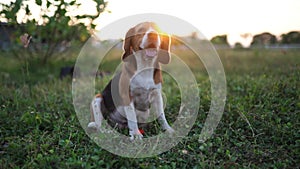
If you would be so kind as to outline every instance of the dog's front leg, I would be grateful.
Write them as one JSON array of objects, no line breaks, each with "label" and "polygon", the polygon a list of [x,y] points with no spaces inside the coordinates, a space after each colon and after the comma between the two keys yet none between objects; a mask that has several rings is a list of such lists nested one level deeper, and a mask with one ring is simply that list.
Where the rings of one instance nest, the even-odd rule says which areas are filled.
[{"label": "dog's front leg", "polygon": [[159,122],[162,127],[162,129],[171,134],[174,133],[174,129],[169,125],[166,119],[163,106],[163,99],[161,94],[161,90],[160,88],[158,89],[154,89],[152,93],[152,105],[154,106],[154,110],[157,114],[158,116],[158,120]]},{"label": "dog's front leg", "polygon": [[128,124],[130,139],[130,140],[134,140],[136,136],[138,139],[142,139],[143,135],[140,132],[138,128],[137,119],[135,109],[133,103],[131,102],[129,106],[124,106],[124,109],[126,116]]}]

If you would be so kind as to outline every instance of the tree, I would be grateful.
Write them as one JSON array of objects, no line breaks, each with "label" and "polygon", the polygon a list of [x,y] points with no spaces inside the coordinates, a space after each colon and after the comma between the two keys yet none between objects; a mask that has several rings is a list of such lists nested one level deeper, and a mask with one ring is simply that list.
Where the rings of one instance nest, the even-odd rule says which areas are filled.
[{"label": "tree", "polygon": [[13,48],[13,53],[19,57],[24,57],[24,52],[17,52],[21,46],[21,41],[19,37],[25,34],[29,34],[28,38],[32,38],[28,48],[26,50],[27,55],[30,57],[34,57],[39,56],[43,64],[46,63],[51,56],[58,51],[62,51],[62,47],[66,47],[70,42],[79,41],[83,42],[87,39],[89,35],[96,27],[95,21],[104,10],[106,6],[106,2],[103,0],[90,0],[89,10],[82,11],[83,5],[88,1],[78,2],[75,0],[17,0],[14,2],[0,2],[0,11],[1,21],[7,22],[8,27],[14,29],[14,31],[8,31],[12,34],[8,35],[12,44],[19,44],[19,46]]},{"label": "tree", "polygon": [[281,43],[284,44],[300,44],[300,32],[294,31],[292,31],[286,34],[282,34],[281,37]]},{"label": "tree", "polygon": [[190,36],[190,38],[194,40],[198,39],[198,32],[192,32]]},{"label": "tree", "polygon": [[265,46],[275,44],[277,43],[277,39],[276,36],[270,33],[266,32],[259,34],[254,36],[252,42],[251,41],[251,46]]},{"label": "tree", "polygon": [[234,49],[244,49],[243,45],[239,42],[236,42],[234,45]]},{"label": "tree", "polygon": [[229,47],[229,45],[227,39],[227,35],[219,35],[214,37],[211,39],[211,42],[216,45],[223,45],[227,47]]}]

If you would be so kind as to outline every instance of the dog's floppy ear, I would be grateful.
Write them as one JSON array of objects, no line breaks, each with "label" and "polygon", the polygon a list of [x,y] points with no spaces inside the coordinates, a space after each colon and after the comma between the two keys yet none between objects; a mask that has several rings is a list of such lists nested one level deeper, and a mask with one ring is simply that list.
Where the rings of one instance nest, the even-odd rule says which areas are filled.
[{"label": "dog's floppy ear", "polygon": [[160,63],[167,64],[170,62],[171,58],[170,50],[171,40],[170,36],[167,34],[160,34],[161,42],[160,49],[158,55],[158,60]]},{"label": "dog's floppy ear", "polygon": [[125,59],[130,55],[132,54],[132,43],[131,45],[132,38],[134,35],[134,30],[132,27],[126,34],[124,41],[123,47],[124,51],[122,58],[123,61],[127,61]]}]

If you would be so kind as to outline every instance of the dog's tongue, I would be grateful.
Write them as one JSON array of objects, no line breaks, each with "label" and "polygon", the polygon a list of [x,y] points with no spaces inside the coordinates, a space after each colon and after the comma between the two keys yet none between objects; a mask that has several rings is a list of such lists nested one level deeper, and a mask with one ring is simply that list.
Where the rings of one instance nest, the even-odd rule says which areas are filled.
[{"label": "dog's tongue", "polygon": [[153,57],[157,55],[157,50],[155,49],[146,49],[145,52],[146,50],[146,55],[150,57]]}]

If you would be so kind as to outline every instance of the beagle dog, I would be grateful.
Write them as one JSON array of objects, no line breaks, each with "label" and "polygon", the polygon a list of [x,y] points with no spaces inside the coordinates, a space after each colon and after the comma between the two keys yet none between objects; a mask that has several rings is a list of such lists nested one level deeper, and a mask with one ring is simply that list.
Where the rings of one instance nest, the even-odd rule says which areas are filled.
[{"label": "beagle dog", "polygon": [[170,47],[171,41],[169,35],[161,34],[155,23],[151,22],[143,22],[130,29],[127,33],[123,44],[124,52],[122,59],[123,63],[121,71],[115,75],[102,92],[101,94],[96,95],[91,104],[91,119],[87,129],[100,130],[102,120],[106,118],[110,125],[122,128],[124,127],[128,127],[131,141],[136,138],[141,139],[143,136],[138,127],[146,123],[148,118],[150,117],[150,106],[163,129],[164,130],[169,133],[173,133],[174,131],[167,121],[165,116],[161,89],[162,85],[162,75],[160,67],[160,63],[164,64],[168,64],[171,58],[170,51]]}]

